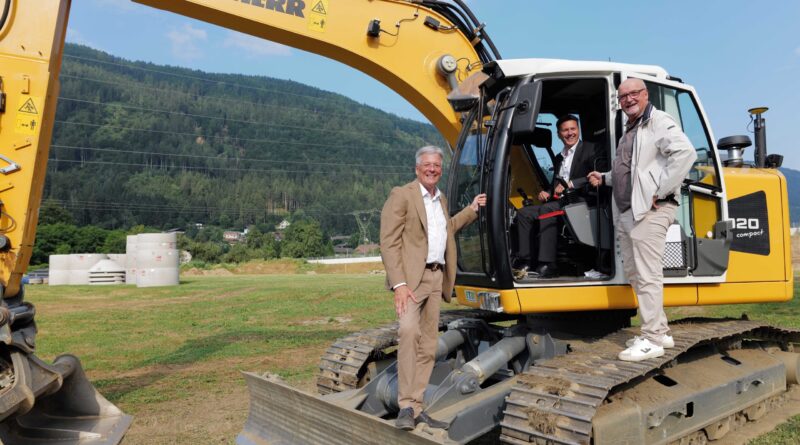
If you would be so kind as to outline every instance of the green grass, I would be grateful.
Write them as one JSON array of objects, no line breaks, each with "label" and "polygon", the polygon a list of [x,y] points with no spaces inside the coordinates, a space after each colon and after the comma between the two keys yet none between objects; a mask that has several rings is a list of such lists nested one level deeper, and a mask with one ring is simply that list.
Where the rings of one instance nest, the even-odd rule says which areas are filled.
[{"label": "green grass", "polygon": [[796,416],[785,423],[781,425],[770,433],[749,442],[748,445],[795,445],[800,443],[800,416]]},{"label": "green grass", "polygon": [[[185,364],[227,357],[242,357],[276,353],[282,350],[316,344],[324,344],[357,328],[390,320],[393,312],[377,277],[327,276],[323,279],[301,275],[260,277],[247,276],[194,278],[172,288],[142,289],[132,287],[99,289],[91,287],[38,287],[27,298],[38,306],[40,354],[46,357],[65,351],[79,353],[86,369],[129,370],[144,366]],[[330,323],[333,317],[352,317],[359,326]],[[328,322],[309,326],[301,322],[316,319]],[[47,311],[51,306],[59,309]]]},{"label": "green grass", "polygon": [[[291,384],[312,382],[322,350],[336,339],[356,330],[389,322],[393,319],[393,307],[383,286],[383,277],[367,275],[291,275],[196,277],[183,279],[180,286],[164,288],[108,287],[65,287],[29,286],[26,298],[37,306],[38,354],[49,361],[59,354],[67,352],[77,355],[98,389],[111,401],[133,415],[145,414],[170,401],[191,399],[201,393],[223,397],[235,386],[243,384],[239,371],[269,371],[279,374]],[[266,367],[259,362],[265,358],[270,358]],[[247,401],[241,400],[242,409],[246,411]],[[227,437],[232,437],[239,431],[229,431]]]},{"label": "green grass", "polygon": [[[270,372],[279,374],[291,384],[312,390],[320,354],[335,339],[357,330],[394,321],[392,296],[384,290],[384,277],[377,275],[291,274],[186,277],[178,287],[157,288],[73,286],[28,286],[26,298],[37,306],[37,354],[49,361],[59,354],[69,352],[78,356],[92,381],[107,398],[137,418],[126,440],[126,444],[231,442],[244,423],[247,407],[240,371]],[[737,317],[746,312],[751,319],[763,320],[780,326],[800,328],[800,298],[784,304],[712,306],[689,312],[681,308],[667,310],[671,318],[689,316]],[[799,416],[752,444],[800,443],[800,420]],[[224,417],[228,422],[216,423],[203,417],[208,406],[197,401],[218,400],[226,411],[213,415]],[[174,432],[164,422],[180,422]],[[174,411],[185,408],[177,417]]]}]

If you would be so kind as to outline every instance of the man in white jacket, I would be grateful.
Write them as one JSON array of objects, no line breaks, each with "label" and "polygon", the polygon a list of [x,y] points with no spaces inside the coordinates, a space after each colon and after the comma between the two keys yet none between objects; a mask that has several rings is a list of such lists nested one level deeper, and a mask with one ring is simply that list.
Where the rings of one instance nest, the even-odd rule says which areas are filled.
[{"label": "man in white jacket", "polygon": [[593,171],[587,177],[593,186],[604,184],[613,187],[615,225],[620,243],[624,271],[637,297],[642,321],[641,334],[626,343],[627,348],[619,354],[619,359],[627,361],[639,361],[664,355],[664,348],[674,347],[674,340],[669,334],[667,318],[663,308],[663,268],[662,263],[667,231],[675,218],[681,184],[691,168],[697,156],[694,148],[672,116],[653,107],[645,84],[641,79],[630,78],[622,82],[618,90],[619,103],[627,118],[626,130],[619,142],[611,171],[603,173]]}]

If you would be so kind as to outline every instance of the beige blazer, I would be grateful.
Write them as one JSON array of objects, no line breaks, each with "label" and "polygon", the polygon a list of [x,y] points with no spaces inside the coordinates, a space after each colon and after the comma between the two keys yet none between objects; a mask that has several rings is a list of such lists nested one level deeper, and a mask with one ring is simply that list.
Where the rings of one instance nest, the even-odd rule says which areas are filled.
[{"label": "beige blazer", "polygon": [[[393,188],[384,206],[381,214],[380,243],[382,260],[387,274],[387,289],[391,290],[397,284],[405,282],[412,291],[418,287],[422,279],[428,251],[427,236],[427,219],[419,182],[415,180],[403,186]],[[467,207],[451,218],[448,211],[446,198],[442,194],[441,202],[447,223],[447,237],[442,288],[444,301],[450,302],[455,280],[457,260],[455,233],[463,227],[477,219],[477,213]]]}]

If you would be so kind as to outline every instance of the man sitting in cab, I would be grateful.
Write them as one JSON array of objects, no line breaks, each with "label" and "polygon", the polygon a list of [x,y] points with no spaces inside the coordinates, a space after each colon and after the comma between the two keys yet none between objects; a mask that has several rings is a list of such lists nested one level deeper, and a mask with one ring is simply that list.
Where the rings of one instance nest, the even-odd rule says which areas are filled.
[{"label": "man sitting in cab", "polygon": [[[555,157],[553,182],[548,189],[540,191],[538,198],[541,204],[523,207],[517,211],[518,251],[514,274],[515,278],[519,280],[527,277],[542,278],[553,278],[558,276],[556,261],[557,234],[562,205],[560,201],[566,192],[584,190],[588,173],[605,167],[606,160],[599,147],[592,143],[581,141],[578,118],[570,113],[559,118],[556,125],[559,139],[563,142],[565,148]],[[531,241],[535,239],[538,240],[532,250]]]}]

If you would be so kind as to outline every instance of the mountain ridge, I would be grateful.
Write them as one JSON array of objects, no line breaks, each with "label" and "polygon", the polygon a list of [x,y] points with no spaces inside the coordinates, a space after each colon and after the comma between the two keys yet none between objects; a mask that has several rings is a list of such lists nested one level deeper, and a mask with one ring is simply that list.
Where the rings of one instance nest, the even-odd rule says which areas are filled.
[{"label": "mountain ridge", "polygon": [[413,179],[413,152],[422,145],[446,143],[432,126],[363,105],[341,95],[291,81],[251,75],[216,73],[125,60],[82,45],[67,44],[60,78],[61,87],[44,197],[68,209],[78,223],[114,228],[143,224],[164,228],[179,227],[198,222],[232,228],[276,220],[298,210],[320,221],[327,232],[350,234],[358,231],[353,212],[377,211],[392,187]]}]

